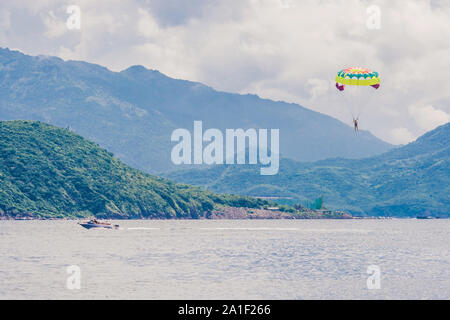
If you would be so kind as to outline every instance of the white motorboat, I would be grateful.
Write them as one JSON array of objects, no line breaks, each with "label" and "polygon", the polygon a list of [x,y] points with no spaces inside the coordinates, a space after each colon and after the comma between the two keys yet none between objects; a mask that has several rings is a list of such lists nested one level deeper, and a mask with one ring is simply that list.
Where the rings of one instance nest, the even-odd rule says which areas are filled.
[{"label": "white motorboat", "polygon": [[119,227],[119,225],[114,225],[108,222],[102,222],[95,219],[92,219],[92,220],[85,222],[77,223],[87,229],[98,228],[114,229],[118,229]]}]

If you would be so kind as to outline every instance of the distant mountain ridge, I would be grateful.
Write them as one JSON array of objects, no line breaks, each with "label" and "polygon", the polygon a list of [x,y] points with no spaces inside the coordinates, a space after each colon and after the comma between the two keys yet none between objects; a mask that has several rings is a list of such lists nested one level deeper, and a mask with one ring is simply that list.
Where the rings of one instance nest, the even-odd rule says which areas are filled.
[{"label": "distant mountain ridge", "polygon": [[280,152],[285,157],[301,161],[312,161],[333,157],[359,158],[382,153],[390,149],[391,145],[378,139],[367,132],[362,132],[356,137],[350,127],[331,117],[307,109],[299,105],[262,99],[254,95],[244,95],[219,92],[202,84],[183,80],[172,79],[155,70],[149,70],[141,66],[133,66],[120,72],[113,72],[101,66],[79,61],[64,61],[60,58],[44,56],[29,56],[16,51],[0,48],[0,120],[28,119],[41,121],[61,127],[69,126],[76,132],[106,148],[130,166],[152,173],[165,172],[177,168],[171,163],[170,152],[174,144],[170,141],[171,132],[178,128],[192,129],[194,120],[202,120],[205,129],[210,128],[220,129],[255,128],[280,129]]},{"label": "distant mountain ridge", "polygon": [[268,177],[260,176],[256,167],[250,166],[218,166],[205,170],[185,170],[172,172],[167,176],[177,181],[202,186],[216,192],[222,192],[256,196],[281,197],[283,202],[293,203],[305,201],[323,194],[327,206],[333,209],[349,209],[353,214],[383,216],[414,216],[419,215],[450,216],[450,122],[425,134],[412,143],[377,156],[356,160],[338,158],[309,163],[302,163],[282,158],[280,165],[280,174]]}]

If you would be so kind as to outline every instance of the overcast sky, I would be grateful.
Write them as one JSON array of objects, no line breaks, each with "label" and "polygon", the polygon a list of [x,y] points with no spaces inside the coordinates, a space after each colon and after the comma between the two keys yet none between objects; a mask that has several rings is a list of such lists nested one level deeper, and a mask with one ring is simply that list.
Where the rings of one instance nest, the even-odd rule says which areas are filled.
[{"label": "overcast sky", "polygon": [[[450,120],[450,0],[385,0],[376,1],[354,0],[184,0],[72,0],[68,1],[48,0],[2,0],[0,4],[0,46],[19,50],[32,55],[43,54],[101,64],[116,72],[139,63],[150,69],[156,69],[171,77],[201,82],[222,91],[257,94],[261,97],[298,103],[308,108],[330,115],[350,124],[351,120],[343,99],[333,85],[336,71],[348,66],[363,66],[379,71],[383,84],[366,106],[360,120],[360,127],[391,143],[407,143],[427,131]],[[67,28],[67,8],[76,4],[81,10],[81,30]],[[380,10],[379,29],[376,11],[366,10],[375,4]]]}]

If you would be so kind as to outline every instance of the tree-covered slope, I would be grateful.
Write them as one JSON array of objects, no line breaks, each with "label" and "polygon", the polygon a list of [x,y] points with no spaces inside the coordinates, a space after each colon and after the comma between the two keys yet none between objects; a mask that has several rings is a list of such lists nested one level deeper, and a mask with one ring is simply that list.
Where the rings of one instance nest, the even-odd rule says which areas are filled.
[{"label": "tree-covered slope", "polygon": [[262,99],[255,95],[242,95],[217,91],[200,83],[170,78],[155,70],[149,70],[141,66],[134,66],[120,72],[113,72],[98,65],[77,61],[67,61],[54,57],[25,55],[19,52],[0,48],[0,120],[26,119],[43,121],[64,128],[68,126],[84,137],[101,145],[129,165],[150,173],[166,172],[177,168],[171,162],[170,153],[172,146],[170,135],[176,128],[186,128],[192,132],[194,119],[203,121],[203,128],[232,129],[264,128],[280,130],[280,151],[283,156],[300,161],[312,161],[333,157],[359,158],[382,153],[393,146],[376,138],[368,132],[362,132],[357,139],[349,126],[333,118],[295,104]]},{"label": "tree-covered slope", "polygon": [[165,179],[149,175],[127,166],[111,154],[97,145],[67,130],[39,122],[29,121],[0,121],[0,218],[10,218],[28,216],[38,218],[56,218],[88,216],[92,215],[108,218],[197,218],[220,206],[230,206],[258,208],[269,203],[263,200],[236,196],[217,195],[199,188],[174,183]]},{"label": "tree-covered slope", "polygon": [[301,163],[285,159],[281,159],[279,175],[261,176],[257,167],[249,166],[218,166],[205,170],[186,170],[173,172],[167,176],[177,181],[203,186],[213,191],[246,195],[274,197],[282,197],[283,201],[291,203],[302,202],[323,195],[328,208],[350,210],[353,214],[393,216],[413,216],[427,214],[439,216],[448,216],[450,211],[450,122],[426,134],[409,144],[378,156],[358,160],[332,159],[309,163]]}]

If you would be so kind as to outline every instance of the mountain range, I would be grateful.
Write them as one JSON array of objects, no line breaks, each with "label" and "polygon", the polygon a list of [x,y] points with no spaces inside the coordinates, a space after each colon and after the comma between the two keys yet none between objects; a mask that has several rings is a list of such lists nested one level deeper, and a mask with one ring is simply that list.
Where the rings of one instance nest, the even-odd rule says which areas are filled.
[{"label": "mountain range", "polygon": [[450,122],[425,134],[407,145],[393,149],[383,154],[362,159],[349,159],[335,158],[316,162],[302,163],[287,159],[280,160],[280,173],[273,176],[260,176],[258,166],[243,165],[217,166],[208,169],[190,170],[181,170],[166,175],[177,181],[202,186],[212,191],[264,197],[268,197],[282,203],[304,203],[322,194],[328,208],[349,210],[353,215],[374,216],[414,216],[418,215],[448,217],[450,210]]},{"label": "mountain range", "polygon": [[349,126],[333,118],[292,103],[262,99],[255,95],[220,92],[200,83],[170,78],[155,70],[149,70],[141,66],[133,66],[120,72],[113,72],[101,66],[80,61],[66,61],[52,56],[29,56],[17,51],[0,48],[0,120],[36,120],[62,127],[67,127],[111,152],[130,166],[152,173],[164,173],[178,168],[171,162],[170,153],[174,144],[170,140],[173,130],[180,128],[192,130],[195,119],[203,121],[204,128],[229,129],[280,129],[280,152],[283,157],[299,161],[314,161],[332,157],[361,158],[382,153],[392,148],[390,144],[380,140],[364,130],[357,137]]},{"label": "mountain range", "polygon": [[240,196],[220,195],[194,187],[180,184],[136,170],[124,164],[110,153],[97,145],[72,132],[43,123],[34,121],[0,121],[0,219],[37,218],[68,218],[91,217],[123,219],[127,218],[202,218],[228,207],[251,208],[258,209],[272,204],[264,200]]},{"label": "mountain range", "polygon": [[[7,215],[35,212],[48,218],[66,212],[76,215],[92,215],[114,217],[196,217],[219,205],[225,206],[258,207],[270,205],[266,200],[220,195],[212,192],[268,198],[282,204],[305,204],[321,195],[329,209],[348,210],[357,215],[400,216],[431,215],[448,217],[449,195],[449,124],[442,126],[407,145],[396,148],[365,131],[356,135],[349,126],[333,118],[292,103],[262,99],[257,96],[220,92],[200,83],[170,78],[155,70],[134,66],[120,72],[113,72],[102,66],[80,61],[65,61],[57,57],[28,55],[0,47],[0,120],[32,120],[23,122],[2,122],[2,162],[0,198],[0,214]],[[260,166],[242,165],[221,165],[203,168],[174,166],[170,158],[172,148],[171,135],[175,129],[183,128],[191,131],[196,120],[201,120],[204,129],[279,129],[281,159],[279,173],[273,176],[261,176]],[[145,174],[139,170],[164,176],[177,181],[207,188],[209,193],[194,187],[182,186],[162,178]],[[69,129],[64,131],[34,120]],[[80,158],[74,150],[81,151],[87,158]],[[33,149],[38,141],[42,149]],[[77,147],[61,146],[63,142]],[[112,174],[103,168],[114,169]],[[44,137],[52,145],[45,145]],[[120,182],[118,190],[113,184]]]}]

